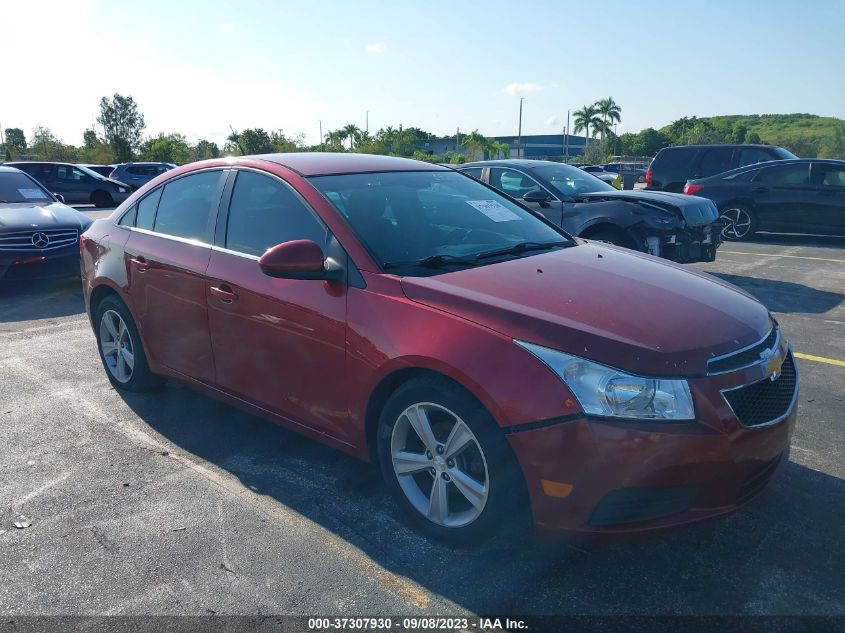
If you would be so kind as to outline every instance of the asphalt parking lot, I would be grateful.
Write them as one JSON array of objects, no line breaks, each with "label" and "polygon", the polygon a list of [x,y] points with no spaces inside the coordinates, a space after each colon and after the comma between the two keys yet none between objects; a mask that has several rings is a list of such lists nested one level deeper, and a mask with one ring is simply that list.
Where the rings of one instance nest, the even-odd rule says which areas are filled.
[{"label": "asphalt parking lot", "polygon": [[[121,394],[110,387],[100,364],[77,282],[0,289],[0,614],[231,614],[366,615],[434,613],[520,614],[845,615],[845,543],[841,537],[845,514],[845,472],[843,418],[845,388],[845,242],[769,236],[748,243],[724,244],[715,263],[698,266],[742,287],[763,301],[775,314],[797,353],[801,377],[800,414],[789,463],[763,496],[738,515],[655,537],[589,546],[531,545],[515,549],[495,545],[459,552],[433,543],[404,526],[372,467],[172,383],[156,395]],[[32,524],[22,530],[12,526],[15,521]]]}]

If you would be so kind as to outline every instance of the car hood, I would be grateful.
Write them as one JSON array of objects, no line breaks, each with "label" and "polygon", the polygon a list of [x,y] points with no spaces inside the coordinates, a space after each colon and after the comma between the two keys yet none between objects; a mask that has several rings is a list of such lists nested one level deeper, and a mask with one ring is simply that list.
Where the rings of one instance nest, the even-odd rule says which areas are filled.
[{"label": "car hood", "polygon": [[706,374],[708,359],[748,346],[764,337],[773,325],[767,309],[750,295],[712,276],[662,260],[609,245],[590,243],[537,255],[430,277],[405,277],[400,281],[407,298],[480,324],[506,336],[542,345],[643,375],[691,377]]},{"label": "car hood", "polygon": [[4,232],[30,230],[38,228],[46,229],[53,228],[71,227],[84,229],[91,224],[90,219],[72,208],[57,202],[46,202],[42,204],[28,202],[0,204],[0,231]]},{"label": "car hood", "polygon": [[669,192],[637,190],[618,190],[581,194],[577,198],[588,201],[623,200],[636,203],[647,207],[658,208],[681,216],[689,226],[702,226],[711,224],[719,218],[719,213],[715,203],[708,199],[701,197]]}]

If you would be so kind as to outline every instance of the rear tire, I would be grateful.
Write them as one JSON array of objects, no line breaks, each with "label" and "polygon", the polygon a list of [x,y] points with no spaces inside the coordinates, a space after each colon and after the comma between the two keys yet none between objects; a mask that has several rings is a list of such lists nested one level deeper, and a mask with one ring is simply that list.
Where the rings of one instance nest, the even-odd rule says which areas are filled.
[{"label": "rear tire", "polygon": [[117,388],[128,391],[139,392],[151,391],[161,386],[165,380],[150,371],[145,352],[137,328],[127,307],[117,296],[107,296],[97,305],[94,321],[94,326],[100,357],[109,380]]},{"label": "rear tire", "polygon": [[723,223],[723,227],[721,233],[723,239],[729,241],[737,241],[749,239],[756,233],[758,225],[757,219],[755,213],[746,206],[738,204],[728,204],[720,211],[720,219]]},{"label": "rear tire", "polygon": [[91,197],[92,204],[98,208],[105,208],[114,206],[114,202],[112,196],[107,192],[98,190],[93,193]]},{"label": "rear tire", "polygon": [[437,539],[455,546],[477,546],[496,536],[501,538],[524,537],[530,528],[530,511],[521,470],[502,432],[486,409],[468,393],[448,379],[428,376],[413,380],[401,386],[390,396],[381,414],[377,434],[377,443],[379,462],[388,488],[412,524]]}]

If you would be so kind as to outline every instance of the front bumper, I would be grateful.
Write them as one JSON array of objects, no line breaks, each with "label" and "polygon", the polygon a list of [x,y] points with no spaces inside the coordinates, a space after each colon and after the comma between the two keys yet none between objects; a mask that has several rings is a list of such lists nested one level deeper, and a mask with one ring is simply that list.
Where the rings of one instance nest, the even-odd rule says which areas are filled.
[{"label": "front bumper", "polygon": [[711,262],[716,260],[716,252],[721,242],[720,226],[714,225],[708,225],[701,227],[687,227],[681,230],[666,232],[648,232],[643,236],[646,252],[679,263]]},{"label": "front bumper", "polygon": [[71,246],[42,253],[9,251],[0,253],[0,280],[9,281],[80,277],[80,257],[78,243]]},{"label": "front bumper", "polygon": [[759,379],[757,367],[731,374],[689,380],[696,404],[697,421],[686,423],[653,423],[603,420],[580,417],[508,434],[509,443],[521,465],[529,492],[535,525],[539,532],[592,536],[633,534],[654,531],[714,518],[738,510],[761,493],[777,471],[788,462],[789,444],[796,423],[797,381],[793,401],[775,424],[747,427],[739,421],[721,392]]}]

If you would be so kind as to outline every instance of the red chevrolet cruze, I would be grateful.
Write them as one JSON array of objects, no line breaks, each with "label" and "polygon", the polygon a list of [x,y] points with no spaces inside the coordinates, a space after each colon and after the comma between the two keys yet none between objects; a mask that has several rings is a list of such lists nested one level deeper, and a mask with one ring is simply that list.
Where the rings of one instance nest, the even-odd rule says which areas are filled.
[{"label": "red chevrolet cruze", "polygon": [[752,297],[719,280],[687,268],[613,246],[576,240],[494,189],[450,169],[400,158],[312,153],[257,156],[194,163],[160,175],[86,232],[81,243],[85,297],[105,370],[115,387],[135,391],[151,389],[168,376],[361,458],[379,460],[388,488],[414,521],[430,533],[453,542],[474,543],[533,523],[540,530],[601,534],[646,531],[728,514],[756,496],[786,460],[796,417],[797,373],[789,346],[768,311]]}]

